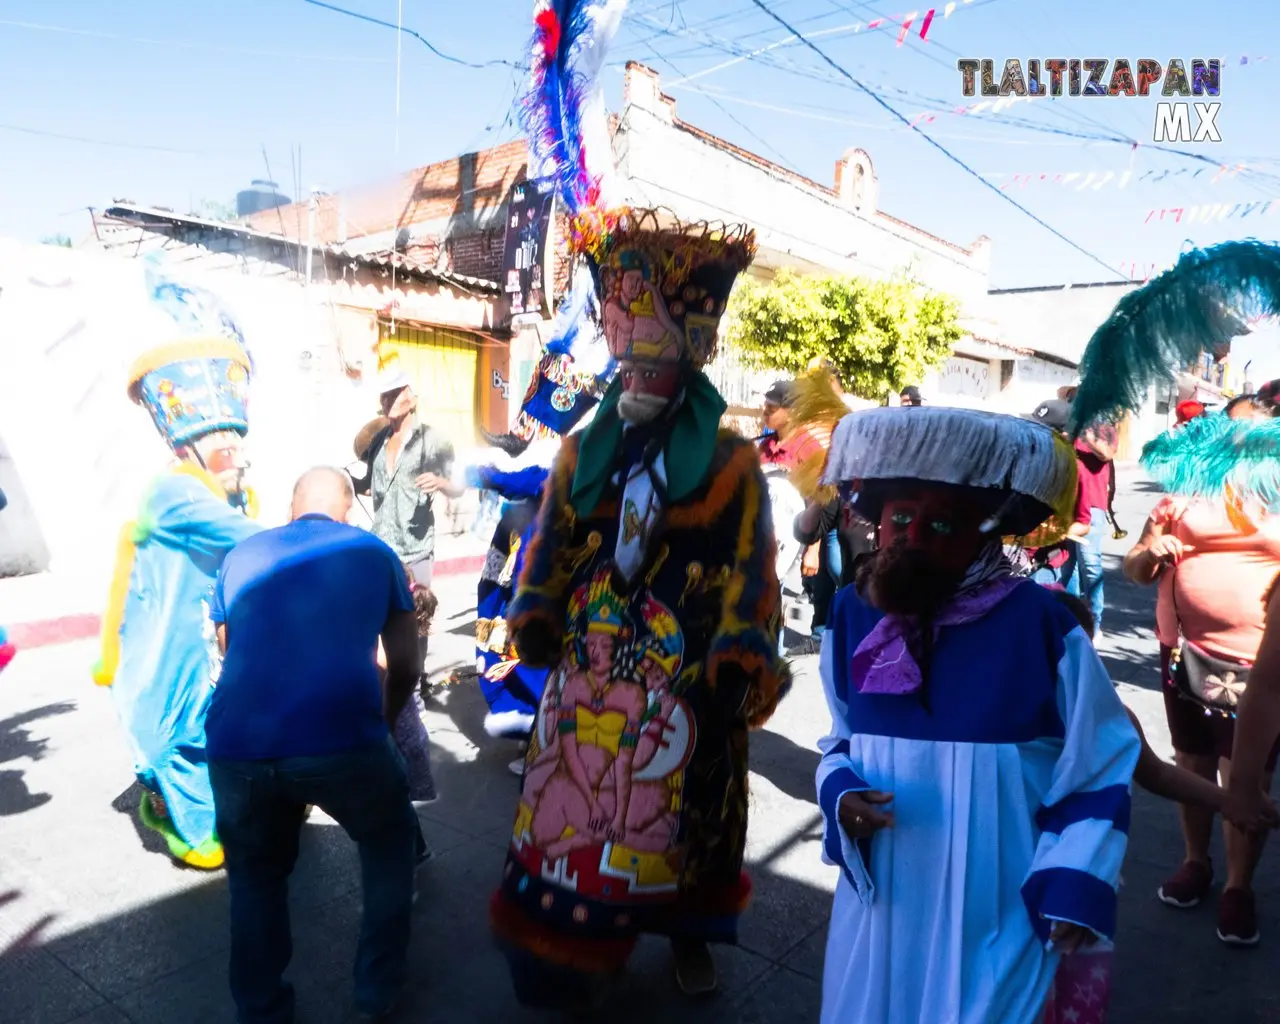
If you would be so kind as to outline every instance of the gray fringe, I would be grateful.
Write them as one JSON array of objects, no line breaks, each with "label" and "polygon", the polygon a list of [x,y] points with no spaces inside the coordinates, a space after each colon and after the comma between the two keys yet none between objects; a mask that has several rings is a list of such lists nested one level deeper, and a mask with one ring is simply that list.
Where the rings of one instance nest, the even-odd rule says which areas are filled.
[{"label": "gray fringe", "polygon": [[859,480],[915,479],[977,488],[999,488],[1033,498],[1051,507],[1073,471],[1049,428],[1014,416],[964,409],[918,407],[914,408],[885,408],[854,412],[841,419],[834,433],[822,483],[832,485]]}]

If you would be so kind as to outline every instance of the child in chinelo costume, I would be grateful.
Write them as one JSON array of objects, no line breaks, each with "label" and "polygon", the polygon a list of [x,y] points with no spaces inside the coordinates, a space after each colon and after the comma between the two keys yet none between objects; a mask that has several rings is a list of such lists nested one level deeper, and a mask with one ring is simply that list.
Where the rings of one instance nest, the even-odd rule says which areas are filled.
[{"label": "child in chinelo costume", "polygon": [[241,445],[248,428],[246,408],[251,361],[238,341],[224,337],[191,337],[152,350],[136,360],[127,382],[130,399],[145,407],[174,454],[174,463],[155,480],[142,502],[137,519],[124,527],[102,635],[102,657],[94,672],[95,682],[110,688],[133,749],[137,778],[146,791],[139,810],[144,825],[162,835],[172,857],[190,866],[208,870],[222,867],[223,853],[215,835],[214,806],[205,757],[205,717],[220,662],[207,602],[223,558],[236,543],[255,532],[253,495],[243,487]]},{"label": "child in chinelo costume", "polygon": [[861,516],[878,525],[878,551],[835,599],[819,665],[833,720],[817,773],[824,860],[840,868],[826,952],[822,1024],[903,1024],[937,1020],[961,1024],[1040,1024],[1061,956],[1114,936],[1118,877],[1127,842],[1131,781],[1141,744],[1087,635],[1053,593],[1012,573],[1001,539],[1027,536],[1045,521],[1069,522],[1076,485],[1075,460],[1067,441],[1045,427],[1016,418],[964,410],[925,407],[852,413],[835,430],[823,482],[841,486]]},{"label": "child in chinelo costume", "polygon": [[753,258],[751,232],[682,226],[655,213],[615,206],[584,145],[556,83],[573,77],[572,57],[597,68],[621,5],[563,3],[539,6],[534,57],[534,134],[573,220],[573,245],[595,274],[604,337],[618,370],[587,429],[565,439],[549,479],[508,621],[521,662],[551,669],[534,725],[502,883],[492,902],[491,919],[511,968],[517,996],[526,1005],[576,1010],[602,1004],[642,932],[670,937],[680,984],[690,994],[711,991],[717,982],[707,943],[733,941],[751,889],[742,867],[747,825],[747,729],[767,721],[786,687],[787,671],[777,654],[780,597],[768,493],[753,445],[718,427],[726,405],[699,368],[714,352],[718,323],[734,280]]}]

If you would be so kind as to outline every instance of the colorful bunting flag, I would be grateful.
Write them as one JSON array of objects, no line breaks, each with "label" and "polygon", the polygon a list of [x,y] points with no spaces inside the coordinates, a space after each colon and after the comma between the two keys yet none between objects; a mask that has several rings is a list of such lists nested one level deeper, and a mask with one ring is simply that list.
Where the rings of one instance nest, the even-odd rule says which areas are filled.
[{"label": "colorful bunting flag", "polygon": [[1176,224],[1193,223],[1206,223],[1228,219],[1242,219],[1255,216],[1280,216],[1280,201],[1260,200],[1251,202],[1198,204],[1184,207],[1151,209],[1146,212],[1144,224],[1172,223]]}]

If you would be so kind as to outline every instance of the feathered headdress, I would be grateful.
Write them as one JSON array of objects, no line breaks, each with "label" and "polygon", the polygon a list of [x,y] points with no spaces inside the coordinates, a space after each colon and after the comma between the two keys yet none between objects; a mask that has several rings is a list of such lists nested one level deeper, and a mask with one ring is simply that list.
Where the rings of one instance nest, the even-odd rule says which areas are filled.
[{"label": "feathered headdress", "polygon": [[[625,0],[538,0],[535,11],[529,87],[521,103],[521,119],[531,147],[531,176],[539,189],[553,191],[570,219],[589,208],[614,200],[616,176],[599,72],[626,5]],[[559,307],[541,359],[535,371],[512,432],[529,441],[564,435],[596,407],[614,370],[599,328],[599,310],[592,276],[585,267],[577,267],[570,288]]]},{"label": "feathered headdress", "polygon": [[1115,420],[1125,413],[1140,408],[1152,383],[1173,381],[1177,369],[1194,363],[1202,352],[1216,350],[1235,337],[1248,333],[1249,320],[1280,314],[1280,245],[1245,239],[1184,253],[1176,265],[1139,289],[1124,296],[1089,341],[1080,364],[1081,382],[1073,404],[1073,427],[1077,434],[1096,424]]},{"label": "feathered headdress", "polygon": [[1244,532],[1253,532],[1247,510],[1258,510],[1273,514],[1280,511],[1280,419],[1235,420],[1224,413],[1214,413],[1196,418],[1155,438],[1144,447],[1140,464],[1162,488],[1176,495],[1204,498],[1224,503],[1235,525]]},{"label": "feathered headdress", "polygon": [[821,482],[833,433],[839,423],[851,411],[836,389],[833,375],[824,369],[815,369],[795,380],[793,398],[789,408],[790,426],[783,436],[784,443],[802,431],[812,438],[818,451],[799,452],[799,460],[789,475],[790,481],[807,501],[814,499],[824,504],[837,496],[837,488]]}]

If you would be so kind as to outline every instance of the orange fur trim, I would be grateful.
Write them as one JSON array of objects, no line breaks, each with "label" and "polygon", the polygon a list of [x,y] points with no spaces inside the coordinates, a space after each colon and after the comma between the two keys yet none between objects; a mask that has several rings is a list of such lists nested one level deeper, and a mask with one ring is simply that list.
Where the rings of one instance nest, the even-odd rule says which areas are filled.
[{"label": "orange fur trim", "polygon": [[667,524],[669,528],[682,529],[711,526],[733,499],[744,479],[759,468],[759,457],[755,447],[746,442],[739,441],[734,452],[720,471],[716,473],[705,497],[700,501],[671,508],[667,513]]},{"label": "orange fur trim", "polygon": [[545,926],[531,919],[500,890],[492,896],[490,903],[490,922],[493,932],[499,939],[520,947],[542,959],[583,973],[600,974],[613,974],[623,969],[637,942],[636,936],[614,939],[568,935]]}]

